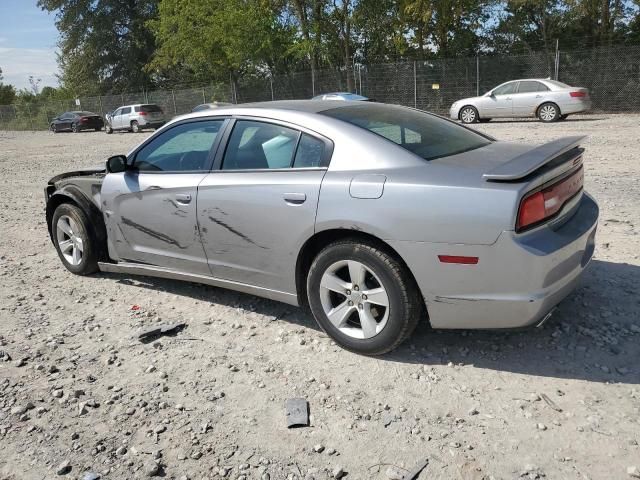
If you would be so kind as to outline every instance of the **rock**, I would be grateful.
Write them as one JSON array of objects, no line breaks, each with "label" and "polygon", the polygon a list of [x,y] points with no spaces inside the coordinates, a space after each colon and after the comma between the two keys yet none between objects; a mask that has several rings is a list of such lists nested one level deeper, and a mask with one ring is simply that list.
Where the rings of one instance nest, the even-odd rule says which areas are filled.
[{"label": "rock", "polygon": [[391,466],[387,468],[386,473],[386,477],[391,480],[402,480],[404,477],[404,473],[399,469],[394,466]]},{"label": "rock", "polygon": [[83,475],[82,480],[97,480],[101,479],[100,474],[93,472],[85,472],[84,477]]},{"label": "rock", "polygon": [[72,468],[70,464],[69,460],[65,460],[57,467],[56,472],[57,475],[64,475],[70,472]]},{"label": "rock", "polygon": [[121,456],[126,454],[127,452],[127,448],[124,446],[119,446],[121,447],[117,448],[115,452],[116,454]]},{"label": "rock", "polygon": [[313,447],[313,451],[317,453],[322,453],[325,449],[325,448],[322,444],[318,444]]},{"label": "rock", "polygon": [[537,429],[544,431],[547,430],[547,426],[546,425],[542,423],[538,423],[537,425]]},{"label": "rock", "polygon": [[639,470],[637,466],[629,466],[627,469],[627,475],[633,478],[640,478],[640,468]]},{"label": "rock", "polygon": [[27,412],[27,407],[25,406],[16,406],[11,409],[11,414],[17,415],[19,416]]},{"label": "rock", "polygon": [[346,474],[342,467],[338,466],[337,466],[333,469],[332,473],[332,477],[336,479],[338,479],[342,478],[347,475]]},{"label": "rock", "polygon": [[160,424],[154,428],[154,432],[158,434],[166,431],[166,426],[162,424]]},{"label": "rock", "polygon": [[52,395],[55,398],[61,398],[63,395],[63,390],[61,389],[55,389],[57,390],[53,390]]},{"label": "rock", "polygon": [[471,416],[478,415],[479,413],[479,411],[475,408],[473,408],[469,410],[468,414]]},{"label": "rock", "polygon": [[80,402],[78,406],[78,411],[79,415],[83,415],[89,412],[86,406],[86,402]]},{"label": "rock", "polygon": [[155,476],[159,474],[161,470],[159,464],[155,462],[151,462],[147,464],[146,464],[144,469],[145,471],[146,476],[151,477]]},{"label": "rock", "polygon": [[334,448],[330,448],[326,450],[328,455],[332,455],[336,454],[336,450]]},{"label": "rock", "polygon": [[150,366],[146,368],[145,373],[151,373],[155,371],[156,369],[156,367],[152,365],[150,365]]}]

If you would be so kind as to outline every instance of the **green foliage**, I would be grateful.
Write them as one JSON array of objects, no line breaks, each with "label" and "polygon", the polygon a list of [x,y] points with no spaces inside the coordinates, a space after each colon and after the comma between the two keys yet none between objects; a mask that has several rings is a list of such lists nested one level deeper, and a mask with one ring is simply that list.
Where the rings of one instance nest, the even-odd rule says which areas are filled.
[{"label": "green foliage", "polygon": [[6,105],[11,104],[15,100],[16,94],[15,88],[11,85],[7,85],[3,84],[2,80],[3,80],[2,70],[0,67],[0,105]]},{"label": "green foliage", "polygon": [[56,14],[56,25],[60,33],[58,61],[62,71],[62,83],[77,95],[111,91],[118,91],[149,86],[151,82],[148,73],[143,69],[155,50],[154,38],[147,25],[148,20],[157,17],[157,0],[39,0],[38,4],[42,9]]}]

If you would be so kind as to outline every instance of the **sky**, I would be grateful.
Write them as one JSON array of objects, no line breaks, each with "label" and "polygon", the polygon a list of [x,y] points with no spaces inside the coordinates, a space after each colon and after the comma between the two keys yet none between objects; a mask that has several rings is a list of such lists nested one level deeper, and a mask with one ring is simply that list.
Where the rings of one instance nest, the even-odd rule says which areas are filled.
[{"label": "sky", "polygon": [[40,88],[47,86],[58,86],[56,75],[59,71],[56,60],[58,33],[54,23],[55,17],[37,8],[37,0],[0,0],[0,66],[4,78],[2,83],[14,85],[18,89],[29,88],[28,75],[41,79]]}]

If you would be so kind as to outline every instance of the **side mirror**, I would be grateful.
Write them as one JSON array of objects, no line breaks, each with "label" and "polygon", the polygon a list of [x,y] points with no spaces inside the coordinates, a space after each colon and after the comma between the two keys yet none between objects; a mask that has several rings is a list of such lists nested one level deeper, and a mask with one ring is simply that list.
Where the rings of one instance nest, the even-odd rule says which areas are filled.
[{"label": "side mirror", "polygon": [[106,164],[106,171],[109,173],[119,173],[124,172],[127,168],[127,157],[124,155],[117,155],[111,157],[107,159]]},{"label": "side mirror", "polygon": [[491,92],[490,92],[489,96],[493,98],[495,98],[495,95],[493,91]]}]

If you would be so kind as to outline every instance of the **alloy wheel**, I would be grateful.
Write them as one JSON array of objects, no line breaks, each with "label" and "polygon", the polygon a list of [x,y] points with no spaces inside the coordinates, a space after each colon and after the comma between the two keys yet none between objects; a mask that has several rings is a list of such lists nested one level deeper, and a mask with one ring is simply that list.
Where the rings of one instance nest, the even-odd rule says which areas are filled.
[{"label": "alloy wheel", "polygon": [[330,265],[323,274],[320,284],[320,299],[325,314],[330,322],[342,333],[352,338],[365,339],[372,338],[378,334],[385,328],[389,315],[389,299],[386,289],[375,273],[361,262],[353,260],[343,260]]},{"label": "alloy wheel", "polygon": [[71,217],[64,215],[58,219],[56,227],[56,233],[58,246],[65,260],[70,264],[76,266],[82,262],[83,250],[83,240],[80,234],[80,230],[76,222]]},{"label": "alloy wheel", "polygon": [[540,110],[539,114],[541,119],[544,121],[551,121],[556,117],[557,111],[556,113],[556,108],[552,105],[544,105]]},{"label": "alloy wheel", "polygon": [[476,113],[474,109],[469,107],[464,109],[463,109],[461,113],[461,118],[464,123],[474,123],[476,119]]}]

